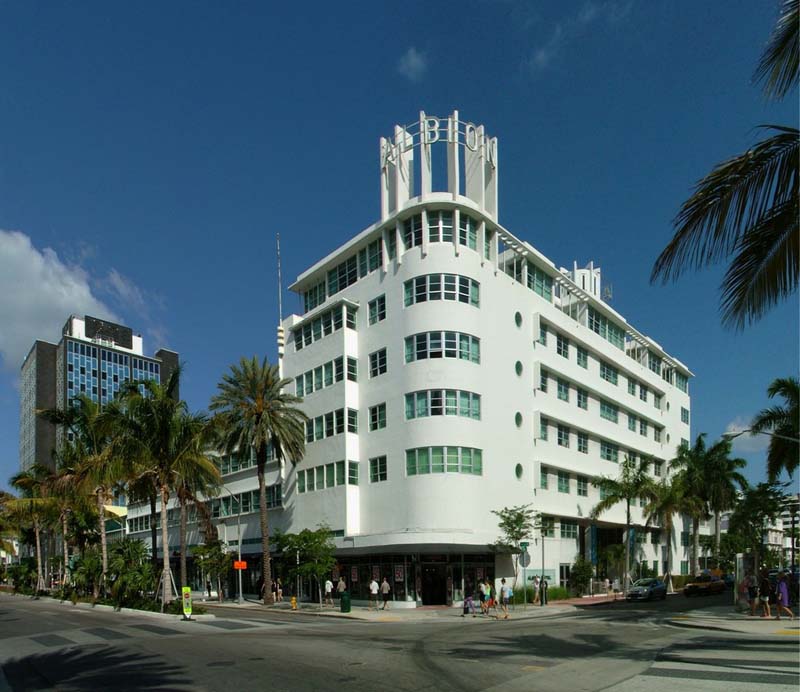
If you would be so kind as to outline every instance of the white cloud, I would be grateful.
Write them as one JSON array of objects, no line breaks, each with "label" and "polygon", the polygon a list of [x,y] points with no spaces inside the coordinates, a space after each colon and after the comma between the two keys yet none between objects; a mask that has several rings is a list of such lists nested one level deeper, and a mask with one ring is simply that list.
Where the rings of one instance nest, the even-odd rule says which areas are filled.
[{"label": "white cloud", "polygon": [[626,17],[630,12],[633,6],[633,0],[610,0],[606,2],[596,2],[590,0],[580,7],[577,13],[556,23],[547,41],[535,49],[528,61],[529,70],[534,74],[542,71],[549,67],[567,44],[577,40],[586,32],[591,25],[603,20],[609,24],[616,24]]},{"label": "white cloud", "polygon": [[93,294],[87,274],[81,267],[64,263],[52,248],[36,249],[24,232],[0,230],[0,359],[4,368],[17,371],[35,339],[57,342],[60,337],[60,331],[70,314],[87,314],[119,322],[115,312]]},{"label": "white cloud", "polygon": [[412,82],[417,82],[421,80],[427,71],[428,65],[427,56],[412,46],[402,55],[398,63],[397,68],[398,72]]},{"label": "white cloud", "polygon": [[[769,436],[760,434],[752,435],[745,433],[732,439],[733,454],[748,454],[764,452],[767,448],[769,444]],[[750,419],[743,416],[738,416],[727,424],[725,432],[738,432],[750,428]]]}]

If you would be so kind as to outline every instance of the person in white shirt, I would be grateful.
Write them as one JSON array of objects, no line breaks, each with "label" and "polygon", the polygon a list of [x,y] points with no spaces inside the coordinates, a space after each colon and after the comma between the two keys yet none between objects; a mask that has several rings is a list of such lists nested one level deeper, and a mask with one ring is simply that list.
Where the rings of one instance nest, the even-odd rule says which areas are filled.
[{"label": "person in white shirt", "polygon": [[378,582],[373,578],[369,585],[369,609],[373,608],[377,611],[378,607],[377,606],[379,587]]},{"label": "person in white shirt", "polygon": [[324,584],[325,591],[325,604],[334,605],[332,596],[333,588],[333,584],[329,577]]}]

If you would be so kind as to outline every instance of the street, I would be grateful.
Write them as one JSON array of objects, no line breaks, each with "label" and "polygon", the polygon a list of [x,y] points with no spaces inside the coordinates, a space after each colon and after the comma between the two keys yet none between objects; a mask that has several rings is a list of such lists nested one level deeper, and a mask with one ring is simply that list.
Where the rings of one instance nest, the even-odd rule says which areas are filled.
[{"label": "street", "polygon": [[0,660],[11,690],[148,690],[322,690],[338,688],[369,691],[390,687],[402,690],[491,690],[495,692],[611,689],[616,692],[672,690],[678,684],[686,690],[797,690],[798,678],[798,635],[759,637],[670,626],[664,620],[724,604],[721,598],[689,599],[676,596],[656,604],[618,604],[575,609],[566,613],[505,621],[470,618],[462,619],[452,613],[425,621],[364,622],[249,609],[215,608],[216,618],[192,622],[75,608],[45,599],[39,601],[4,595],[0,598]]}]

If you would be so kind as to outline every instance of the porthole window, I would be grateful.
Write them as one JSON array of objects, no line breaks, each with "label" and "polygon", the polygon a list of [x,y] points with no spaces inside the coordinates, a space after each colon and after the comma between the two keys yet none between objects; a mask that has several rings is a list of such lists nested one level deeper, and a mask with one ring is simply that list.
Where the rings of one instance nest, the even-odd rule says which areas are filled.
[{"label": "porthole window", "polygon": [[515,315],[515,322],[517,327],[521,327],[522,323],[522,316],[520,312],[516,312]]},{"label": "porthole window", "polygon": [[515,370],[517,375],[521,377],[523,370],[523,366],[521,362],[517,361],[515,365]]},{"label": "porthole window", "polygon": [[522,464],[518,463],[515,468],[515,474],[517,479],[521,479],[523,474],[523,469]]},{"label": "porthole window", "polygon": [[517,428],[521,427],[523,420],[522,414],[518,411],[515,416],[515,421]]},{"label": "porthole window", "polygon": [[667,433],[666,438],[667,443],[671,442],[670,441],[670,435],[671,434]]},{"label": "porthole window", "polygon": [[668,401],[666,405],[666,410],[669,411],[670,409],[670,404]]}]

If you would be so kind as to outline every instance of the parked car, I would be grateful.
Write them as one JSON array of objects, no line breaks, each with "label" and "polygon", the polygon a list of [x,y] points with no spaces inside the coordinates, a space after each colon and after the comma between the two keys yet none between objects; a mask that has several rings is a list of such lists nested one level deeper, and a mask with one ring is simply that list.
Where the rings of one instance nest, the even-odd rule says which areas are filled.
[{"label": "parked car", "polygon": [[722,576],[722,580],[723,580],[727,588],[733,588],[735,584],[735,574],[727,573]]},{"label": "parked car", "polygon": [[626,596],[626,600],[644,600],[665,599],[667,590],[665,583],[659,579],[651,578],[645,578],[637,581],[628,589]]},{"label": "parked car", "polygon": [[708,574],[704,574],[696,577],[684,586],[684,594],[687,598],[692,595],[705,595],[718,594],[724,592],[726,587],[724,581],[718,577]]}]

